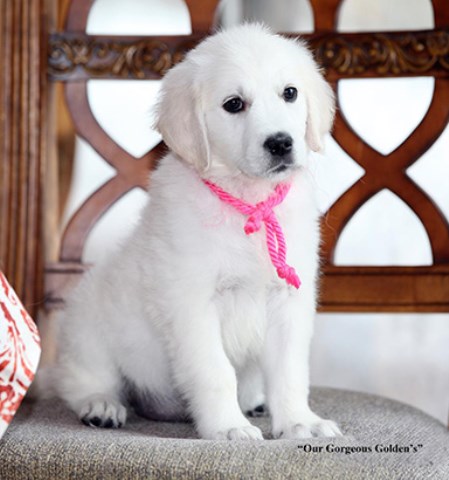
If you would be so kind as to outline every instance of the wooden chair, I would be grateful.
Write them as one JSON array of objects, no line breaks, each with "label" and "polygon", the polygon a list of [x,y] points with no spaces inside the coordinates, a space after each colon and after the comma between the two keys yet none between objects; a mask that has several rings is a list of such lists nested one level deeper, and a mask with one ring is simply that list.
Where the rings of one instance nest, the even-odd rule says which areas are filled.
[{"label": "wooden chair", "polygon": [[[85,34],[87,18],[94,0],[61,1],[51,0],[0,0],[0,133],[0,227],[0,266],[34,316],[42,318],[63,303],[65,293],[86,268],[81,262],[84,242],[96,222],[115,202],[134,187],[146,188],[148,171],[154,167],[163,150],[162,143],[137,160],[118,146],[101,128],[90,110],[86,87],[88,79],[158,79],[210,30],[218,0],[186,0],[192,19],[192,35],[153,37],[98,36]],[[324,270],[320,310],[329,311],[449,312],[449,223],[433,200],[404,171],[435,143],[449,121],[449,12],[445,0],[432,0],[436,25],[432,31],[337,34],[335,25],[341,0],[310,0],[315,14],[315,33],[306,35],[335,90],[340,79],[373,77],[432,76],[436,81],[431,106],[421,122],[400,147],[384,157],[356,135],[340,111],[337,115],[333,136],[343,149],[366,170],[364,175],[331,206],[322,225]],[[35,478],[200,478],[354,478],[449,478],[448,434],[442,425],[416,409],[380,397],[330,389],[315,389],[311,395],[317,411],[340,421],[344,431],[354,436],[336,440],[334,445],[359,449],[368,445],[374,450],[347,455],[328,452],[317,457],[297,447],[305,442],[272,442],[242,446],[185,439],[195,437],[190,426],[144,423],[134,417],[125,432],[102,432],[84,429],[57,401],[24,406],[0,447],[0,478],[16,479]],[[335,246],[345,226],[363,204],[385,187],[400,197],[420,219],[430,240],[433,264],[425,267],[390,267],[338,266],[334,264]],[[71,219],[62,235],[58,233],[60,186],[65,177],[59,173],[58,141],[67,145],[57,121],[61,85],[76,134],[83,138],[116,170],[116,174],[89,197]],[[417,451],[394,456],[375,450],[375,445],[415,446]],[[68,7],[64,28],[58,28],[58,7]],[[329,441],[310,442],[326,449]],[[260,420],[261,428],[268,430],[266,420]],[[71,131],[65,133],[69,143],[73,140]]]}]

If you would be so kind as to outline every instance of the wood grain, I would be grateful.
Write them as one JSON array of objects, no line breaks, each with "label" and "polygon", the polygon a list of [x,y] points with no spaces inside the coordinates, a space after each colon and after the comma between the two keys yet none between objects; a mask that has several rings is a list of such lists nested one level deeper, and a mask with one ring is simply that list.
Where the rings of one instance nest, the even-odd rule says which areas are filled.
[{"label": "wood grain", "polygon": [[42,74],[46,69],[46,41],[43,32],[44,25],[43,20],[44,2],[40,0],[0,0],[0,136],[0,266],[29,311],[33,316],[42,300],[43,268],[42,222],[42,207],[43,171],[45,159],[46,139],[46,109],[46,76]]}]

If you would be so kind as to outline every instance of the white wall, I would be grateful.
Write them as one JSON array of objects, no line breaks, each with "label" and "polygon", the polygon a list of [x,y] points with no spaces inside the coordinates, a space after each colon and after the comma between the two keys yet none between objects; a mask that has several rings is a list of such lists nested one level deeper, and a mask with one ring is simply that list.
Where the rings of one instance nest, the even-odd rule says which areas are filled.
[{"label": "white wall", "polygon": [[[387,315],[327,314],[318,315],[312,353],[312,383],[378,393],[416,405],[445,422],[449,404],[449,315]],[[426,78],[381,80],[348,80],[340,82],[341,108],[354,130],[376,149],[385,154],[395,148],[416,126],[427,110],[433,90],[433,80]],[[337,264],[430,264],[431,254],[426,233],[414,214],[396,198],[393,202],[391,193],[383,192],[369,202],[351,222],[343,233],[337,250]],[[158,82],[144,81],[99,81],[89,81],[89,97],[94,114],[107,133],[121,146],[136,157],[140,157],[158,141],[158,135],[150,130],[152,104],[158,89]],[[125,3],[121,0],[97,0],[88,19],[88,33],[137,34],[190,33],[189,13],[182,0],[129,0]],[[429,0],[346,0],[341,11],[340,30],[432,28],[433,22]],[[226,24],[235,23],[242,15],[269,23],[278,30],[312,31],[313,16],[307,0],[244,0],[242,5],[238,0],[228,0],[228,9],[223,5],[222,18]],[[137,189],[125,197],[101,220],[89,237],[84,254],[84,261],[98,261],[107,257],[136,220],[146,194]],[[326,155],[317,157],[315,176],[323,211],[347,188],[363,174],[363,169],[357,165],[329,137]],[[435,198],[439,206],[449,219],[449,128],[435,145],[407,173]],[[82,141],[77,142],[73,187],[65,215],[66,219],[76,210],[85,198],[115,172]]]}]

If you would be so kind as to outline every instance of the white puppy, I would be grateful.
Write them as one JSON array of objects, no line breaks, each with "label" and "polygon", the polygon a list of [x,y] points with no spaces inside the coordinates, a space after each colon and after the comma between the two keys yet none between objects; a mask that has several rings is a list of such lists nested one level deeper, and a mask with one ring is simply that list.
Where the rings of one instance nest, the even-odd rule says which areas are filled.
[{"label": "white puppy", "polygon": [[[261,413],[265,402],[271,415],[273,436],[287,438],[340,435],[337,425],[314,414],[308,406],[309,379],[308,359],[315,312],[319,235],[313,185],[308,172],[308,152],[321,150],[323,135],[331,129],[334,107],[332,91],[323,79],[307,48],[300,42],[274,35],[259,25],[244,25],[219,33],[205,40],[164,76],[158,110],[157,127],[170,150],[151,177],[150,198],[139,224],[112,261],[89,272],[68,300],[61,327],[57,376],[57,391],[86,424],[111,428],[125,424],[127,404],[148,418],[170,420],[192,418],[202,439],[262,439],[261,431],[250,423],[243,412]],[[286,237],[287,263],[295,268],[303,284],[297,289],[278,276],[268,254],[264,227],[248,236],[243,230],[247,217],[219,199],[202,180],[209,180],[233,196],[251,204],[266,200],[280,181],[292,185],[284,201],[272,209]]]}]

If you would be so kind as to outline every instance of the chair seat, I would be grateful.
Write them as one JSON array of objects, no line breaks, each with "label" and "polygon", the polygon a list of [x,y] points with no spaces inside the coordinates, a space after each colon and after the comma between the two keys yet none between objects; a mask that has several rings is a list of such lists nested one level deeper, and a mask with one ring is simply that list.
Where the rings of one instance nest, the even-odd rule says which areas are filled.
[{"label": "chair seat", "polygon": [[190,424],[153,422],[131,415],[125,427],[117,430],[96,429],[84,426],[59,400],[24,403],[0,443],[0,476],[1,480],[138,479],[302,479],[333,480],[344,479],[397,480],[449,479],[449,433],[443,424],[415,408],[379,396],[328,388],[312,388],[310,401],[313,409],[322,416],[337,421],[346,436],[332,439],[278,440],[269,439],[269,418],[259,418],[250,420],[261,428],[267,439],[262,442],[241,441],[237,442],[199,440]]}]

